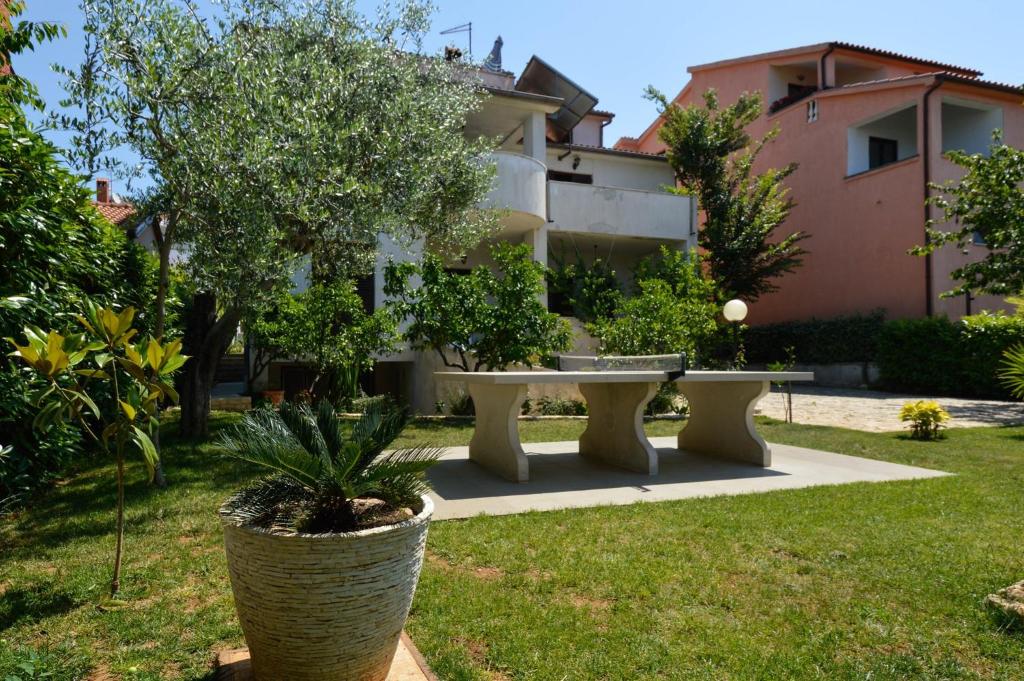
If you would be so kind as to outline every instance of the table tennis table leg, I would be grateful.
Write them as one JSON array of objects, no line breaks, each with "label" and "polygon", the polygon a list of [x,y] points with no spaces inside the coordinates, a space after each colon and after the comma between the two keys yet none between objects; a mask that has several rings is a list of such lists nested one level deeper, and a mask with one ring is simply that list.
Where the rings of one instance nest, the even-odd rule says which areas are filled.
[{"label": "table tennis table leg", "polygon": [[588,405],[588,426],[579,441],[579,452],[581,456],[650,475],[656,475],[658,471],[658,459],[656,451],[647,438],[643,428],[643,412],[646,405],[657,393],[659,383],[581,383],[577,384]]},{"label": "table tennis table leg", "polygon": [[528,461],[520,442],[518,428],[518,417],[523,403],[527,395],[527,386],[523,384],[480,384],[470,383],[468,388],[475,410],[475,428],[469,447],[470,459],[492,472],[508,480],[516,482],[526,482],[529,476]]},{"label": "table tennis table leg", "polygon": [[686,451],[723,457],[755,464],[766,467],[771,466],[771,451],[754,426],[753,415],[756,404],[769,390],[769,381],[688,382],[683,381],[677,384],[688,402],[690,411],[686,425],[678,436],[678,448]]}]

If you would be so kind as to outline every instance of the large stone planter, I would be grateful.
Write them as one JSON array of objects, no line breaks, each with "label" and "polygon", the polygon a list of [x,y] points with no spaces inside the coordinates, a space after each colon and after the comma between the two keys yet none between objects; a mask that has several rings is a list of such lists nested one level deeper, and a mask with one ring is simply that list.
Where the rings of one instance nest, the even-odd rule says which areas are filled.
[{"label": "large stone planter", "polygon": [[413,518],[394,525],[341,534],[308,535],[282,535],[255,528],[239,526],[221,511],[229,572],[238,616],[250,651],[254,676],[259,681],[378,681],[386,678],[412,602],[421,567],[433,502],[424,495],[421,509]]}]

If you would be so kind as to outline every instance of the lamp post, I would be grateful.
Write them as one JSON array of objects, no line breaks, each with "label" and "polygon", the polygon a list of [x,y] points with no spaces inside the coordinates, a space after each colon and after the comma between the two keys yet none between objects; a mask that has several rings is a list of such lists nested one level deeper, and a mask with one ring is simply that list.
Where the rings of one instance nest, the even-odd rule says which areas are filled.
[{"label": "lamp post", "polygon": [[733,357],[733,367],[735,370],[739,353],[739,325],[746,317],[748,310],[747,306],[742,300],[736,299],[732,299],[725,304],[723,308],[723,317],[732,324],[734,352]]}]

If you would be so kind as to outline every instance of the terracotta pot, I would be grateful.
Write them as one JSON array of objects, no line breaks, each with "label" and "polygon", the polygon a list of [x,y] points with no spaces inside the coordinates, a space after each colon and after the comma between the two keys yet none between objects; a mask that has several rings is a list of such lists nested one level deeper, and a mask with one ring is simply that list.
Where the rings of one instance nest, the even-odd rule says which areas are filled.
[{"label": "terracotta pot", "polygon": [[421,508],[413,518],[393,525],[340,534],[274,534],[266,530],[238,525],[225,512],[230,502],[221,509],[228,565],[236,609],[250,652],[254,677],[259,681],[385,681],[410,608],[420,572],[433,502],[423,495]]},{"label": "terracotta pot", "polygon": [[283,390],[268,390],[262,392],[261,396],[269,400],[270,400],[273,405],[278,406],[284,401],[285,393]]}]

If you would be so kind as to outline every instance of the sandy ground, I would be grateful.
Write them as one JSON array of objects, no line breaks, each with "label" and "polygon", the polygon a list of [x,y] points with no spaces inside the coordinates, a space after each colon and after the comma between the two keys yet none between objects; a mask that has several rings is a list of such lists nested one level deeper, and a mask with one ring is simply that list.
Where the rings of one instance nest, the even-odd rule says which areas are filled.
[{"label": "sandy ground", "polygon": [[[897,419],[901,407],[907,402],[923,399],[934,399],[951,414],[950,427],[967,427],[1024,424],[1024,403],[993,400],[983,400],[940,397],[934,398],[904,395],[865,390],[807,387],[793,386],[793,420],[797,423],[833,426],[876,432],[901,430],[906,427]],[[765,396],[758,405],[758,413],[778,419],[784,419],[783,397],[773,386],[773,392]]]}]

